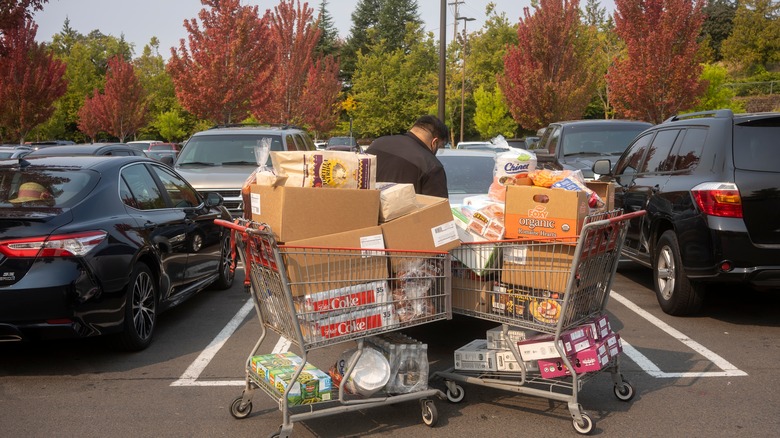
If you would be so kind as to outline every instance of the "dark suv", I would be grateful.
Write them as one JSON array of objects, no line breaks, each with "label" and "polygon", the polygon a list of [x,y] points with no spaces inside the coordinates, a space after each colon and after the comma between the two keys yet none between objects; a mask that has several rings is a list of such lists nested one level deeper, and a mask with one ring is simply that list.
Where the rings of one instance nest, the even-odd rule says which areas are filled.
[{"label": "dark suv", "polygon": [[[271,151],[312,151],[316,148],[308,134],[300,128],[289,126],[268,126],[241,125],[237,126],[221,126],[196,133],[185,143],[175,162],[174,169],[182,176],[201,194],[212,192],[218,193],[223,197],[225,206],[235,218],[243,215],[243,205],[241,189],[248,177],[258,166],[255,154],[255,147],[260,146],[262,139],[270,139]],[[271,166],[270,157],[266,165]]]},{"label": "dark suv", "polygon": [[593,174],[592,167],[596,160],[605,158],[614,160],[622,154],[634,138],[640,133],[653,125],[647,122],[628,120],[605,120],[593,119],[556,122],[549,125],[545,130],[538,144],[534,145],[533,150],[536,155],[538,167],[555,169],[580,170],[586,179],[592,179],[597,176]]},{"label": "dark suv", "polygon": [[[615,205],[627,211],[646,210],[648,214],[630,223],[624,249],[624,256],[653,269],[653,283],[660,306],[669,315],[685,315],[697,312],[702,304],[707,283],[730,282],[768,289],[780,288],[780,135],[780,113],[734,114],[728,109],[675,116],[643,132],[617,161],[611,174],[601,178],[616,181]],[[610,162],[603,159],[594,164],[594,173],[609,174]]]}]

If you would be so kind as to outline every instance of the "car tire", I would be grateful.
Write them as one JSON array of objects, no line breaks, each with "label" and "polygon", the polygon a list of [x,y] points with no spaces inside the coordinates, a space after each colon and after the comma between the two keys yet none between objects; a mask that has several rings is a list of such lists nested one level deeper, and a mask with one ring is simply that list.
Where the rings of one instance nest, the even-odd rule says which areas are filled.
[{"label": "car tire", "polygon": [[232,285],[234,280],[235,274],[233,267],[233,259],[231,251],[231,240],[229,234],[223,241],[221,247],[219,269],[219,275],[214,284],[214,289],[223,290],[229,289]]},{"label": "car tire", "polygon": [[139,351],[148,347],[151,343],[156,326],[158,298],[158,289],[150,269],[144,263],[138,263],[134,268],[126,290],[126,300],[123,330],[119,336],[120,345],[125,351]]},{"label": "car tire", "polygon": [[679,246],[674,230],[667,230],[661,236],[655,246],[653,261],[653,280],[655,292],[660,306],[665,313],[676,316],[684,316],[697,313],[702,307],[704,296],[704,285],[695,282],[691,282],[688,278],[680,256]]}]

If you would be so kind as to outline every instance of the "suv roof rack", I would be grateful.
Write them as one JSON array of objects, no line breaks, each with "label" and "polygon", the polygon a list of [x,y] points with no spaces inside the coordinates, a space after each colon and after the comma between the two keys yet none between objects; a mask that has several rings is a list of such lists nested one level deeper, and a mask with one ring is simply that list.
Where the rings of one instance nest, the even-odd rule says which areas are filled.
[{"label": "suv roof rack", "polygon": [[728,109],[722,109],[718,110],[704,111],[684,114],[680,114],[673,116],[668,119],[664,121],[664,123],[681,120],[681,119],[700,118],[706,117],[721,118],[733,118],[734,115],[732,110]]},{"label": "suv roof rack", "polygon": [[285,124],[261,123],[233,123],[229,124],[217,124],[207,129],[231,128],[238,127],[263,127],[285,129],[304,129],[300,127],[295,125]]}]

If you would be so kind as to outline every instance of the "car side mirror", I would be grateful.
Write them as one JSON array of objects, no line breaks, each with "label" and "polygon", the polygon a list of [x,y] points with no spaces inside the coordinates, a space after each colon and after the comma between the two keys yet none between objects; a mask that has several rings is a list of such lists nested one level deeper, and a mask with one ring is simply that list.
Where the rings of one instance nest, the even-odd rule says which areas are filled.
[{"label": "car side mirror", "polygon": [[594,174],[603,175],[612,175],[611,165],[611,161],[608,159],[601,159],[595,161],[592,167]]},{"label": "car side mirror", "polygon": [[173,167],[174,161],[174,160],[173,156],[167,155],[160,157],[160,161],[165,164],[169,166]]},{"label": "car side mirror", "polygon": [[208,208],[219,206],[223,204],[223,198],[219,193],[213,192],[209,192],[206,198],[205,203]]}]

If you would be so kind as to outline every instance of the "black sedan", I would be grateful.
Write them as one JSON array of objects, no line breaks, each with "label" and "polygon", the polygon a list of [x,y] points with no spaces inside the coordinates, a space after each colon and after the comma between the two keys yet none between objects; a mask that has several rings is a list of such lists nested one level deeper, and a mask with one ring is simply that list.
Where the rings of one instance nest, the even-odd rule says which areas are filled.
[{"label": "black sedan", "polygon": [[231,216],[222,205],[222,198],[214,192],[204,199],[170,167],[148,158],[126,157],[56,156],[0,161],[0,320],[0,341],[90,336],[114,333],[120,346],[128,350],[140,350],[150,345],[159,314],[210,286],[227,290],[233,283],[229,232],[213,223],[216,218],[230,220]]}]

